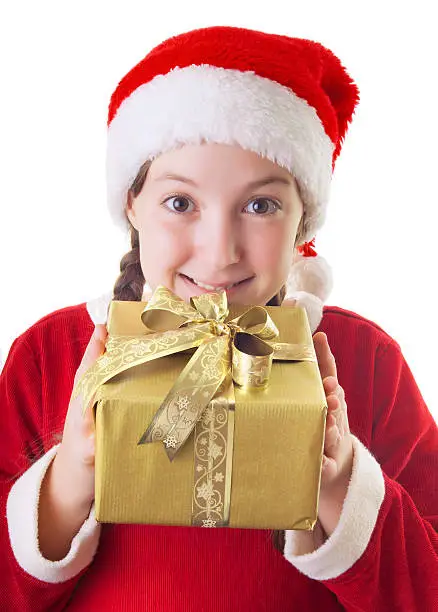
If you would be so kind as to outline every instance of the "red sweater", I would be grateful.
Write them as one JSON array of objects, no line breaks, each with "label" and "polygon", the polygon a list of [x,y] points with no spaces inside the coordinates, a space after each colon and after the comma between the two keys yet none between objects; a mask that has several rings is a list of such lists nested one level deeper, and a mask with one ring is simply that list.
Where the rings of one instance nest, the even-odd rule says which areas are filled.
[{"label": "red sweater", "polygon": [[103,525],[94,561],[73,578],[55,584],[32,577],[18,563],[11,546],[5,514],[7,497],[15,480],[27,470],[36,457],[47,452],[54,445],[53,434],[61,431],[73,384],[73,378],[94,327],[84,304],[59,310],[40,320],[13,343],[0,379],[0,489],[1,542],[3,554],[0,563],[0,610],[13,611],[128,611],[132,610],[217,612],[229,610],[256,611],[410,611],[427,612],[438,611],[438,430],[396,342],[375,324],[354,313],[335,307],[326,307],[318,330],[326,333],[337,364],[339,382],[345,391],[351,431],[374,454],[382,483],[382,497],[376,502],[367,498],[367,475],[361,472],[363,504],[376,505],[371,525],[362,524],[361,512],[353,531],[360,540],[362,532],[368,533],[363,553],[339,574],[330,564],[324,569],[311,570],[313,555],[324,555],[323,547],[332,546],[341,568],[343,551],[348,558],[349,541],[340,545],[335,536],[309,557],[309,572],[285,551],[285,556],[273,548],[269,532],[260,530],[186,528],[125,525]]}]

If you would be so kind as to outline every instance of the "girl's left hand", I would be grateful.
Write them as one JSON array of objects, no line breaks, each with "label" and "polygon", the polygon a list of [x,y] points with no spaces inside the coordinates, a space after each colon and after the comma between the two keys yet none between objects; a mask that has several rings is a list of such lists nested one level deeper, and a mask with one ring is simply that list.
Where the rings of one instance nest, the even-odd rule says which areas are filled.
[{"label": "girl's left hand", "polygon": [[327,536],[331,534],[338,524],[351,476],[353,461],[353,444],[348,422],[347,409],[344,391],[338,382],[336,363],[329,346],[326,334],[319,331],[313,338],[319,368],[326,396],[328,411],[326,425],[319,505],[319,520]]}]

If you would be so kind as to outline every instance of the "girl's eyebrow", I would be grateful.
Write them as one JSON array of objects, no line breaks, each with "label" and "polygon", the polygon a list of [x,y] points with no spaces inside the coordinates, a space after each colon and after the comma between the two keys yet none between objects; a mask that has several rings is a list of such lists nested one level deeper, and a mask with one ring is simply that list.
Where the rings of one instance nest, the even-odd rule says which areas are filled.
[{"label": "girl's eyebrow", "polygon": [[[288,186],[292,185],[292,178],[283,177],[272,175],[274,176],[267,176],[267,177],[250,182],[245,187],[249,189],[257,188],[268,185],[268,184],[277,183],[283,184]],[[192,179],[180,175],[169,173],[160,176],[155,179],[157,181],[161,181],[170,180],[187,183],[195,187],[199,187],[196,182]]]}]

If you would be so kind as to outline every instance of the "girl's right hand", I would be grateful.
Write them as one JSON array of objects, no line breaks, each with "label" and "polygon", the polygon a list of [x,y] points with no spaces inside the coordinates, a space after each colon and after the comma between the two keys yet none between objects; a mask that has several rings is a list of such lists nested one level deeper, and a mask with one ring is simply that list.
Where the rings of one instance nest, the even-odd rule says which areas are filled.
[{"label": "girl's right hand", "polygon": [[[64,426],[62,441],[42,483],[39,504],[39,541],[41,551],[46,558],[53,560],[62,559],[68,551],[72,540],[89,514],[94,497],[94,459],[95,453],[94,430],[94,421],[90,405],[84,416],[82,395],[70,400]],[[75,376],[73,388],[85,373],[104,352],[107,333],[105,325],[98,324],[95,328]]]},{"label": "girl's right hand", "polygon": [[[78,497],[78,501],[82,501],[90,506],[94,498],[94,468],[95,446],[94,421],[91,407],[87,408],[85,415],[83,415],[83,400],[81,394],[75,399],[71,398],[66,417],[61,443],[54,461],[57,465],[55,469],[60,471],[61,479],[69,482],[69,488],[75,487],[71,492]],[[104,352],[107,333],[105,325],[99,324],[95,328],[75,376],[73,388],[85,373]]]}]

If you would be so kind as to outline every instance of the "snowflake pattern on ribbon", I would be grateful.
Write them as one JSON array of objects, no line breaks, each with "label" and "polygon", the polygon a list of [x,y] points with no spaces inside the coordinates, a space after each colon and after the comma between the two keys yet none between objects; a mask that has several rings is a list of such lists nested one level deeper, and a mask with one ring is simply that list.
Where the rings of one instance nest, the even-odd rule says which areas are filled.
[{"label": "snowflake pattern on ribbon", "polygon": [[166,448],[176,448],[177,446],[178,441],[176,437],[171,435],[168,435],[163,441],[164,444]]},{"label": "snowflake pattern on ribbon", "polygon": [[197,487],[197,496],[198,498],[202,498],[207,501],[214,495],[213,484],[213,483],[209,481],[206,481],[201,484],[201,486]]},{"label": "snowflake pattern on ribbon", "polygon": [[232,460],[227,455],[229,428],[229,414],[227,402],[219,400],[213,400],[204,411],[195,428],[195,479],[192,506],[193,517],[191,524],[204,527],[216,527],[227,524],[224,514],[226,503],[227,481],[226,483],[227,463]]},{"label": "snowflake pattern on ribbon", "polygon": [[187,395],[185,395],[177,398],[176,402],[176,405],[180,411],[185,411],[189,408],[190,402],[190,401]]}]

